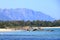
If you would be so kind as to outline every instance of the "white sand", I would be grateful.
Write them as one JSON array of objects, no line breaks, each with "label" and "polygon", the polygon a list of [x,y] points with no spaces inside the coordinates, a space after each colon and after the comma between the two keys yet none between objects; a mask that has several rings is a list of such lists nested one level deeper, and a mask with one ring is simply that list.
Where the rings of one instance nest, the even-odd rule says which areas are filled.
[{"label": "white sand", "polygon": [[13,31],[15,30],[9,29],[1,29],[0,27],[0,32],[4,32]]},{"label": "white sand", "polygon": [[[6,32],[13,31],[17,31],[13,29],[4,29],[6,28],[2,29],[0,27],[0,32]],[[41,29],[50,28],[60,28],[60,27],[40,27]]]},{"label": "white sand", "polygon": [[47,28],[60,28],[60,27],[41,27],[42,29]]}]

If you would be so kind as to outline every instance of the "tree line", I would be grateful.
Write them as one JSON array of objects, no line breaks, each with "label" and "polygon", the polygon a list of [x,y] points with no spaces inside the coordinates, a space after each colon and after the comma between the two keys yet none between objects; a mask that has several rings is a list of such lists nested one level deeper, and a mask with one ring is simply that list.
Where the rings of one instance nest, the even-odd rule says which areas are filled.
[{"label": "tree line", "polygon": [[13,27],[22,27],[26,26],[35,27],[52,27],[55,26],[53,27],[57,26],[56,27],[60,26],[60,20],[50,21],[43,21],[37,20],[29,21],[31,20],[26,21],[23,20],[19,21],[0,21],[0,28]]}]

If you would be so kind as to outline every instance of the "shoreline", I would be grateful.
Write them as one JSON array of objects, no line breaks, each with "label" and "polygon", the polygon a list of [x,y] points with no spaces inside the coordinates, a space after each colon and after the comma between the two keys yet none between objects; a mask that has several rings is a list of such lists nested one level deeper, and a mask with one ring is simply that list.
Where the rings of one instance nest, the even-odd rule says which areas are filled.
[{"label": "shoreline", "polygon": [[60,28],[60,27],[39,27],[42,28]]},{"label": "shoreline", "polygon": [[[8,29],[4,28],[3,29],[1,28],[0,27],[0,32],[8,32],[13,31],[17,31],[18,29],[17,30],[10,28],[11,29],[7,28]],[[42,29],[49,28],[60,28],[60,27],[38,27]],[[21,29],[20,31],[22,31]]]},{"label": "shoreline", "polygon": [[4,29],[0,28],[0,32],[6,32],[15,31],[13,29],[9,29],[3,28]]}]

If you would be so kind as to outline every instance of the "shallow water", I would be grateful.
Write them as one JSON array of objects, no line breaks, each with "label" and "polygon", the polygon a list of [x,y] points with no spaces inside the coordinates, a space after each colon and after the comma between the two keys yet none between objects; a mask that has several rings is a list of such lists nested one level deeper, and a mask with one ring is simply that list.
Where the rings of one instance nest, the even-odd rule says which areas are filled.
[{"label": "shallow water", "polygon": [[[49,31],[29,31],[31,32],[27,31],[18,31],[6,32],[0,32],[0,40],[60,40],[60,28],[50,28],[50,30],[55,30],[51,32]],[[43,30],[47,30],[49,29],[45,29]]]}]

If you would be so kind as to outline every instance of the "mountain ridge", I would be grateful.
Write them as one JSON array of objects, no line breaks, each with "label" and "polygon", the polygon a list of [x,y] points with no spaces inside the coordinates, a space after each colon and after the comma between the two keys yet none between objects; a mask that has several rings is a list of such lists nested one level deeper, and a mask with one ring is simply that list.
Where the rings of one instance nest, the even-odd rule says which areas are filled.
[{"label": "mountain ridge", "polygon": [[50,16],[38,11],[34,11],[30,9],[22,8],[17,8],[15,9],[0,9],[0,20],[26,20],[24,21],[29,20],[38,20],[49,21],[53,21],[55,19],[51,17]]}]

